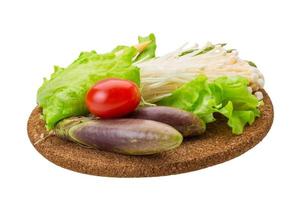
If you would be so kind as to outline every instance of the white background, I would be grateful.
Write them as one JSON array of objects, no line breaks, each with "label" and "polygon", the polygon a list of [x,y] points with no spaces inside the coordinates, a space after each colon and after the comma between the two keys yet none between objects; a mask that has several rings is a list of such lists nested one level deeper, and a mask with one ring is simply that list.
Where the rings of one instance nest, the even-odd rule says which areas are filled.
[{"label": "white background", "polygon": [[[0,0],[0,107],[0,132],[1,136],[0,149],[0,199],[110,199],[244,199],[299,199],[300,171],[299,91],[300,23],[300,8],[295,1],[286,0],[282,1],[234,1],[230,0],[222,1],[209,0],[205,1],[162,1],[124,1],[61,1],[31,1]],[[131,179],[107,178],[79,174],[56,166],[45,159],[34,149],[27,138],[26,125],[29,114],[35,106],[36,91],[42,82],[42,78],[49,75],[54,64],[66,66],[76,58],[80,51],[96,49],[99,53],[108,51],[118,44],[135,44],[137,35],[144,35],[152,32],[156,34],[159,54],[172,50],[187,41],[203,44],[207,41],[218,42],[227,42],[230,46],[238,49],[242,58],[254,60],[266,78],[266,89],[272,98],[275,109],[275,118],[273,126],[267,137],[257,146],[245,154],[228,162],[202,170],[184,174],[164,177]]]}]

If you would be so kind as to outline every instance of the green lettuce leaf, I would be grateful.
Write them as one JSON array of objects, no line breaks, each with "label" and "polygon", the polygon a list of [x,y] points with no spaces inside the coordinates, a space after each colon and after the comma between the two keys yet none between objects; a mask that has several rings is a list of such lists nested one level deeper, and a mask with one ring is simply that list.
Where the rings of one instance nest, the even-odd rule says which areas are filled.
[{"label": "green lettuce leaf", "polygon": [[149,59],[155,57],[156,43],[154,34],[151,34],[146,37],[138,37],[139,43],[150,41],[147,47],[142,52],[138,52],[135,47],[122,46],[118,46],[109,53],[99,54],[94,51],[88,52],[82,52],[76,60],[71,65],[66,68],[62,68],[58,66],[54,66],[54,71],[49,80],[45,79],[43,84],[39,89],[37,95],[37,100],[38,104],[43,110],[43,117],[46,122],[46,127],[51,130],[57,122],[65,118],[73,116],[84,115],[88,113],[84,99],[89,88],[102,79],[112,77],[125,79],[133,81],[139,85],[140,81],[140,76],[139,69],[132,64],[137,61]]},{"label": "green lettuce leaf", "polygon": [[43,84],[39,89],[37,95],[37,101],[39,105],[43,110],[43,117],[46,122],[46,126],[48,129],[52,129],[58,121],[68,117],[82,115],[89,113],[85,104],[85,96],[88,89],[100,80],[111,77],[121,78],[133,81],[139,85],[140,79],[139,68],[132,65],[132,59],[137,55],[137,50],[133,47],[119,46],[110,53],[102,54],[98,54],[94,51],[81,53],[79,57],[71,65],[66,68],[62,68],[57,66],[54,67],[54,71],[49,80],[45,80]]},{"label": "green lettuce leaf", "polygon": [[245,124],[252,124],[257,116],[260,114],[258,108],[259,102],[256,97],[247,90],[248,80],[241,77],[221,77],[209,83],[205,76],[200,76],[174,91],[170,96],[165,98],[158,102],[159,105],[171,106],[186,110],[194,113],[208,123],[215,121],[213,114],[216,113],[220,113],[229,119],[227,124],[231,127],[234,134],[242,134]]},{"label": "green lettuce leaf", "polygon": [[139,43],[141,43],[145,42],[150,41],[149,45],[147,46],[145,50],[138,55],[135,59],[134,62],[145,60],[156,57],[155,56],[156,46],[156,39],[154,34],[152,33],[145,37],[139,36],[138,39]]}]

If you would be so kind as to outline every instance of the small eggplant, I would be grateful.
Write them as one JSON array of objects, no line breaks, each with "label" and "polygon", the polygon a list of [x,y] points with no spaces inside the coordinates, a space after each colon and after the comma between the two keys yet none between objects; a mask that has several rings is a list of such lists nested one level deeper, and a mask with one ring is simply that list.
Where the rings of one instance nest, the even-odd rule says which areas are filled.
[{"label": "small eggplant", "polygon": [[202,120],[194,114],[180,109],[164,106],[154,106],[150,107],[146,107],[140,108],[135,111],[128,116],[130,118],[143,119],[156,121],[164,123],[169,125],[175,128],[176,129],[185,137],[187,136],[200,135],[205,132],[206,126],[203,120]]},{"label": "small eggplant", "polygon": [[166,124],[150,120],[136,119],[120,119],[102,120],[85,117],[74,117],[72,118],[65,119],[58,123],[55,129],[55,135],[86,146],[108,151],[131,155],[144,155],[153,154],[169,150],[177,147],[182,143],[183,137],[176,129]]}]

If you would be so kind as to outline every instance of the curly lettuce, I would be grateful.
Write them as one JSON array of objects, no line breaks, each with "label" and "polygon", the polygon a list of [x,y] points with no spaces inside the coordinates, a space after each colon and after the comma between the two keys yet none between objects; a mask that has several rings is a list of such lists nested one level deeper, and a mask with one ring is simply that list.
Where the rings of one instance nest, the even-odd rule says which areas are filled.
[{"label": "curly lettuce", "polygon": [[258,107],[259,103],[258,99],[248,91],[247,87],[248,83],[248,80],[242,77],[220,77],[212,82],[208,82],[207,78],[201,75],[195,79],[185,84],[176,90],[169,96],[158,102],[158,105],[162,105],[180,108],[194,113],[208,123],[215,121],[213,113],[219,113],[225,116],[228,120],[227,124],[231,127],[234,134],[241,134],[243,131],[246,124],[252,124],[254,121],[260,114]]},{"label": "curly lettuce", "polygon": [[71,65],[66,68],[61,68],[57,66],[54,67],[54,73],[51,75],[50,80],[45,80],[42,86],[39,88],[37,96],[37,101],[40,107],[42,107],[44,120],[45,120],[47,129],[52,129],[57,122],[65,118],[73,116],[84,115],[88,113],[85,103],[85,96],[88,89],[101,79],[112,77],[120,78],[133,81],[138,84],[140,83],[139,69],[132,65],[132,59],[136,54],[136,49],[133,47],[127,47],[122,50],[122,54],[118,55],[115,53],[98,54],[94,51],[81,53],[78,59],[74,61]]},{"label": "curly lettuce", "polygon": [[149,59],[155,56],[155,51],[156,47],[154,34],[151,34],[146,37],[139,37],[139,43],[148,42],[146,47],[141,53],[134,47],[122,46],[118,46],[109,53],[99,54],[94,51],[88,52],[82,52],[74,62],[66,68],[62,68],[58,66],[54,66],[54,71],[49,80],[45,79],[37,94],[37,103],[42,109],[43,117],[46,123],[47,129],[52,129],[58,121],[68,117],[84,115],[89,113],[85,104],[85,96],[89,88],[102,79],[111,77],[124,79],[132,81],[139,85],[140,83],[140,77],[139,68],[135,67],[133,63],[138,60],[142,59],[144,60]]},{"label": "curly lettuce", "polygon": [[138,39],[139,43],[148,42],[150,42],[149,43],[145,49],[134,59],[134,62],[139,62],[147,60],[155,57],[156,47],[156,39],[154,34],[152,33],[145,37],[139,36]]}]

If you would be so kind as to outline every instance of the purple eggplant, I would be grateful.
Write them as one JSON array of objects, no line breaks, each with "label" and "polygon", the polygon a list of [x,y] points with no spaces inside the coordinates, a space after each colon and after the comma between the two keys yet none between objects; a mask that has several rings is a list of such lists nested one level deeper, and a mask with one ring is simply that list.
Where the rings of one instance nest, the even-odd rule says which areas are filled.
[{"label": "purple eggplant", "polygon": [[164,123],[169,125],[173,127],[179,131],[184,137],[188,136],[199,135],[203,134],[205,132],[206,126],[203,120],[202,120],[194,114],[180,109],[164,106],[155,106],[151,107],[146,107],[140,108],[135,111],[128,116],[130,118],[152,120]]},{"label": "purple eggplant", "polygon": [[86,146],[108,151],[131,155],[144,155],[153,154],[169,150],[178,147],[181,143],[183,139],[182,135],[174,128],[166,124],[150,120],[136,119],[120,119],[102,120],[86,117],[75,117],[71,118],[65,119],[58,123],[55,129],[55,135]]}]

